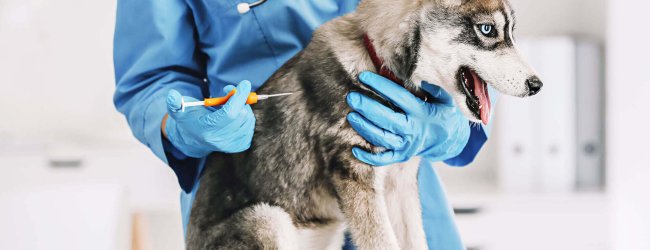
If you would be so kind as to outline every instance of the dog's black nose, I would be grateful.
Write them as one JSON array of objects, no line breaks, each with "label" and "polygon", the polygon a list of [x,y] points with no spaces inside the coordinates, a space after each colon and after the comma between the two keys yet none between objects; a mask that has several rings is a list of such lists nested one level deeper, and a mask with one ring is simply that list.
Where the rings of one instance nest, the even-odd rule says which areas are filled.
[{"label": "dog's black nose", "polygon": [[529,78],[526,82],[529,92],[529,96],[532,96],[538,93],[541,89],[543,85],[542,81],[536,76]]}]

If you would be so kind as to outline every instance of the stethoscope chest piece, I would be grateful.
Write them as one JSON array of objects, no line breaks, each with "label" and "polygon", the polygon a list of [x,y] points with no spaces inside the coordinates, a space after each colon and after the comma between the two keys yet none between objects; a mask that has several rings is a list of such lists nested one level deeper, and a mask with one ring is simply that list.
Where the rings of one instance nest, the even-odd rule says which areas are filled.
[{"label": "stethoscope chest piece", "polygon": [[268,0],[260,0],[258,1],[253,3],[249,3],[243,2],[238,4],[237,6],[237,10],[239,14],[245,14],[249,12],[251,8],[257,7],[267,1]]},{"label": "stethoscope chest piece", "polygon": [[237,6],[237,10],[239,13],[240,14],[244,14],[250,11],[250,5],[247,3],[239,3]]}]

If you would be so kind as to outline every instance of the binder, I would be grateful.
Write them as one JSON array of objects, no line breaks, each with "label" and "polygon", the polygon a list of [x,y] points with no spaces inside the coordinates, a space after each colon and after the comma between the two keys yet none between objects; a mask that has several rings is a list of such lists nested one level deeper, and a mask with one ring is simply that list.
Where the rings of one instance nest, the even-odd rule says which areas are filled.
[{"label": "binder", "polygon": [[603,115],[602,80],[602,63],[600,45],[592,40],[563,36],[553,37],[531,38],[522,39],[518,42],[521,53],[537,71],[544,84],[542,90],[538,95],[524,99],[505,97],[501,98],[495,112],[497,123],[499,145],[498,166],[500,186],[505,192],[518,192],[568,193],[573,191],[598,189],[603,186],[604,167],[603,163],[602,124]]},{"label": "binder", "polygon": [[606,175],[604,160],[605,148],[604,139],[605,135],[604,128],[605,119],[604,112],[605,108],[604,85],[604,61],[602,45],[598,41],[587,39],[583,39],[577,41],[577,99],[578,112],[577,117],[577,189],[583,191],[600,191],[604,189],[605,185],[605,173]]}]

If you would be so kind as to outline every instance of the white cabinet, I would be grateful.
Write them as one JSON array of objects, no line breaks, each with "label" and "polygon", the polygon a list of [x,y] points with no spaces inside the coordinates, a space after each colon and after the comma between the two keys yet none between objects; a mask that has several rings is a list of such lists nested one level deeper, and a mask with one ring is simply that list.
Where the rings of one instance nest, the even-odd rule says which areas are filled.
[{"label": "white cabinet", "polygon": [[458,228],[464,243],[468,248],[486,250],[590,250],[624,249],[626,248],[612,248],[608,237],[611,235],[608,217],[608,198],[604,195],[583,194],[559,195],[485,195],[478,197],[465,197],[472,200],[481,200],[483,204],[479,213],[475,214],[461,214],[456,216]]},{"label": "white cabinet", "polygon": [[64,149],[60,148],[49,150],[45,147],[31,147],[25,150],[4,151],[0,152],[0,193],[8,192],[36,187],[55,186],[78,183],[111,182],[126,187],[128,202],[133,208],[156,209],[160,207],[177,207],[180,189],[174,174],[171,169],[158,159],[142,145],[127,145],[120,148],[98,147],[76,148],[72,147]]},{"label": "white cabinet", "polygon": [[108,147],[64,148],[60,146],[49,150],[45,147],[36,146],[20,147],[4,147],[0,152],[0,243],[0,249],[129,249],[131,233],[131,218],[134,213],[163,213],[176,215],[165,222],[176,227],[162,229],[152,228],[168,235],[175,235],[175,242],[182,242],[182,232],[180,226],[179,195],[180,190],[173,172],[144,147],[134,143],[117,148]]},{"label": "white cabinet", "polygon": [[86,183],[24,189],[0,194],[0,241],[0,249],[27,249],[31,250],[50,249],[96,249],[103,250],[128,249],[130,238],[130,216],[124,198],[123,186],[107,183]]}]

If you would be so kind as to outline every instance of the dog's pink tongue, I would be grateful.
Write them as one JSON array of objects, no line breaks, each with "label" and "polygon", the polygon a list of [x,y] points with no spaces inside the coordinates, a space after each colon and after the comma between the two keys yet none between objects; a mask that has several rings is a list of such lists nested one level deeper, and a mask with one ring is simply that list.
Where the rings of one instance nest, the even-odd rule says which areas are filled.
[{"label": "dog's pink tongue", "polygon": [[474,80],[476,81],[474,85],[474,92],[477,97],[478,97],[480,105],[480,112],[481,120],[484,125],[487,125],[489,121],[491,109],[491,104],[487,88],[486,83],[478,79]]}]

